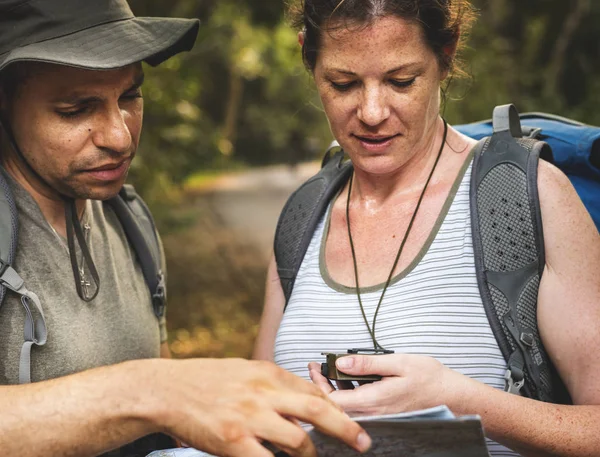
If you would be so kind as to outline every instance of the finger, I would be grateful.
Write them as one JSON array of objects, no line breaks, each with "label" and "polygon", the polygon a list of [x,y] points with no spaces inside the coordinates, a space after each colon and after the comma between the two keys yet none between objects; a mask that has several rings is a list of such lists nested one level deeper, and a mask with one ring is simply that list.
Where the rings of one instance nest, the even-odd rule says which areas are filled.
[{"label": "finger", "polygon": [[354,388],[352,381],[336,380],[336,383],[338,390],[353,390]]},{"label": "finger", "polygon": [[326,393],[323,393],[321,389],[314,384],[288,371],[274,365],[268,362],[263,362],[267,364],[264,368],[269,368],[275,372],[268,375],[272,378],[278,379],[279,384],[292,391],[312,395],[320,395],[326,398]]},{"label": "finger", "polygon": [[270,402],[280,414],[293,416],[301,420],[312,424],[321,431],[344,442],[353,448],[361,452],[365,451],[370,447],[371,441],[365,431],[355,422],[325,399],[315,396],[300,394],[281,393],[273,393]]},{"label": "finger", "polygon": [[257,436],[269,442],[271,446],[265,444],[270,451],[282,450],[291,456],[298,457],[316,457],[316,450],[313,444],[305,430],[297,424],[285,419],[275,412],[271,411],[262,415],[257,421],[261,430],[257,431]]},{"label": "finger", "polygon": [[230,444],[223,454],[219,451],[218,455],[226,455],[229,457],[273,457],[273,453],[258,442],[256,438],[250,437],[245,437],[245,438]]},{"label": "finger", "polygon": [[322,375],[318,369],[311,369],[309,364],[309,376],[312,381],[323,393],[327,395],[334,391],[335,389],[331,383],[327,378]]},{"label": "finger", "polygon": [[309,371],[311,370],[315,370],[320,372],[321,370],[320,371],[321,364],[317,362],[309,362],[308,367]]},{"label": "finger", "polygon": [[382,396],[380,384],[377,382],[357,387],[353,390],[337,390],[328,396],[347,413],[352,415],[361,414],[371,414],[375,412],[380,404]]},{"label": "finger", "polygon": [[336,362],[336,367],[345,373],[353,375],[363,375],[374,374],[382,376],[402,376],[406,363],[410,362],[408,355],[402,354],[387,354],[385,355],[355,355],[339,358]]}]

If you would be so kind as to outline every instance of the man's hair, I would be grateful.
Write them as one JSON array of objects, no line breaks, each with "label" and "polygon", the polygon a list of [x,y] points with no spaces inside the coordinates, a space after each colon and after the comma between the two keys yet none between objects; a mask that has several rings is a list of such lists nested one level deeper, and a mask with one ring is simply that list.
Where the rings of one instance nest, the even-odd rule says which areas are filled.
[{"label": "man's hair", "polygon": [[16,62],[9,65],[0,72],[0,90],[7,102],[11,102],[16,94],[20,86],[31,74],[32,64],[28,62]]}]

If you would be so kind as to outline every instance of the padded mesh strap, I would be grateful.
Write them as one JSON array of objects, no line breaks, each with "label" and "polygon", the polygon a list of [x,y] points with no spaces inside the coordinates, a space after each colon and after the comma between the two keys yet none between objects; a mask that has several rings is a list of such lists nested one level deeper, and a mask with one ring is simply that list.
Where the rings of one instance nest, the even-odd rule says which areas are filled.
[{"label": "padded mesh strap", "polygon": [[[114,210],[122,225],[129,241],[135,251],[141,266],[144,277],[150,291],[154,312],[157,317],[162,317],[165,311],[166,303],[166,292],[164,276],[160,264],[160,250],[157,235],[147,209],[133,189],[130,187],[125,189],[121,194],[107,201]],[[129,192],[134,192],[133,197]]]},{"label": "padded mesh strap", "polygon": [[274,251],[279,276],[287,304],[291,295],[297,273],[299,269],[317,224],[324,213],[330,201],[342,185],[346,182],[352,171],[351,162],[343,162],[344,156],[343,151],[339,151],[330,158],[328,150],[322,169],[291,195],[281,213],[276,230],[274,244]]},{"label": "padded mesh strap", "polygon": [[550,361],[543,347],[537,327],[537,294],[544,263],[544,248],[537,190],[537,169],[539,154],[547,146],[543,142],[522,139],[518,114],[512,105],[505,105],[494,110],[494,132],[491,138],[481,140],[474,163],[471,190],[472,233],[478,282],[486,313],[501,350],[508,364],[506,390],[515,393],[523,392],[527,396],[547,401],[552,398],[553,387],[550,375]]},{"label": "padded mesh strap", "polygon": [[[31,350],[34,345],[43,346],[47,340],[47,331],[45,319],[39,298],[36,294],[28,290],[24,285],[24,281],[12,267],[6,266],[0,278],[0,283],[7,288],[13,291],[21,296],[21,302],[26,314],[25,318],[24,335],[24,343],[21,350],[19,368],[19,383],[31,383]],[[33,303],[36,315],[33,314],[30,304]]]}]

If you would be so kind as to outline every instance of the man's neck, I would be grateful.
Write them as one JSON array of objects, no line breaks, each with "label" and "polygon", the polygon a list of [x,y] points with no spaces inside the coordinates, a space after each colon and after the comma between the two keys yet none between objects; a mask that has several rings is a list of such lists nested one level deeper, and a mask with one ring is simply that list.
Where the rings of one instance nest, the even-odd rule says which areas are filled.
[{"label": "man's neck", "polygon": [[[14,158],[11,154],[4,154],[5,150],[1,155],[2,159],[2,166],[10,176],[26,190],[37,203],[43,215],[49,224],[62,236],[66,236],[65,205],[64,200],[59,193],[50,187],[27,169],[27,166]],[[78,216],[81,217],[85,207],[85,200],[76,200]]]}]

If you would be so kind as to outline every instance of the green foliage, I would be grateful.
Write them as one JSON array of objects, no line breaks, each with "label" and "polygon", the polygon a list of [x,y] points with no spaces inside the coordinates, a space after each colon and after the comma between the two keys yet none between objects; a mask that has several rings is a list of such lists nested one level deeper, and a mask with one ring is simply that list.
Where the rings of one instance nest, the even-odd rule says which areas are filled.
[{"label": "green foliage", "polygon": [[190,175],[202,170],[224,170],[242,166],[284,162],[296,162],[316,155],[327,141],[328,129],[323,117],[314,108],[318,101],[309,76],[303,68],[296,32],[287,27],[283,19],[283,2],[258,2],[227,0],[196,2],[181,0],[172,2],[130,1],[132,8],[139,15],[185,16],[200,17],[202,24],[197,44],[191,52],[179,55],[157,68],[147,69],[144,88],[146,104],[144,130],[140,151],[131,175],[133,181],[158,212],[159,225],[163,219],[161,202],[172,207],[179,186]]},{"label": "green foliage", "polygon": [[[224,227],[206,202],[185,191],[185,186],[204,187],[221,171],[274,163],[292,163],[319,156],[332,138],[310,76],[303,67],[296,33],[284,23],[284,0],[130,0],[133,11],[140,16],[200,17],[202,24],[196,47],[190,52],[177,56],[160,67],[146,70],[144,134],[130,177],[151,206],[164,239],[169,265],[171,347],[177,356],[210,355],[249,355],[261,306],[265,260]],[[600,3],[596,0],[472,0],[481,11],[464,56],[473,80],[452,82],[444,110],[445,117],[454,124],[490,118],[493,106],[513,102],[520,111],[548,111],[600,125],[600,27]]]},{"label": "green foliage", "polygon": [[473,31],[466,56],[473,79],[470,84],[458,83],[451,94],[461,97],[460,101],[448,103],[446,116],[453,124],[490,117],[492,108],[499,104],[514,103],[520,111],[547,111],[578,119],[589,124],[600,124],[598,81],[596,76],[600,70],[600,30],[597,26],[600,15],[600,3],[592,0],[575,0],[568,2],[549,0],[529,0],[525,2],[514,0],[474,0],[480,11],[479,19]]},{"label": "green foliage", "polygon": [[[222,0],[175,0],[170,2],[141,0],[131,0],[132,9],[139,15],[200,17],[202,24],[199,38],[193,51],[176,57],[159,67],[147,70],[145,130],[139,158],[131,175],[144,193],[160,196],[167,186],[177,186],[191,174],[201,170],[219,170],[243,166],[297,161],[318,156],[331,137],[310,77],[303,67],[296,34],[284,21],[284,1]],[[445,107],[445,115],[454,123],[488,118],[494,105],[512,102],[522,111],[543,110],[576,117],[588,123],[600,123],[598,80],[595,76],[600,70],[600,30],[596,25],[600,16],[600,3],[592,0],[561,2],[554,0],[473,0],[481,12],[465,55],[472,78],[471,82],[454,81],[449,95],[451,100]]]}]

